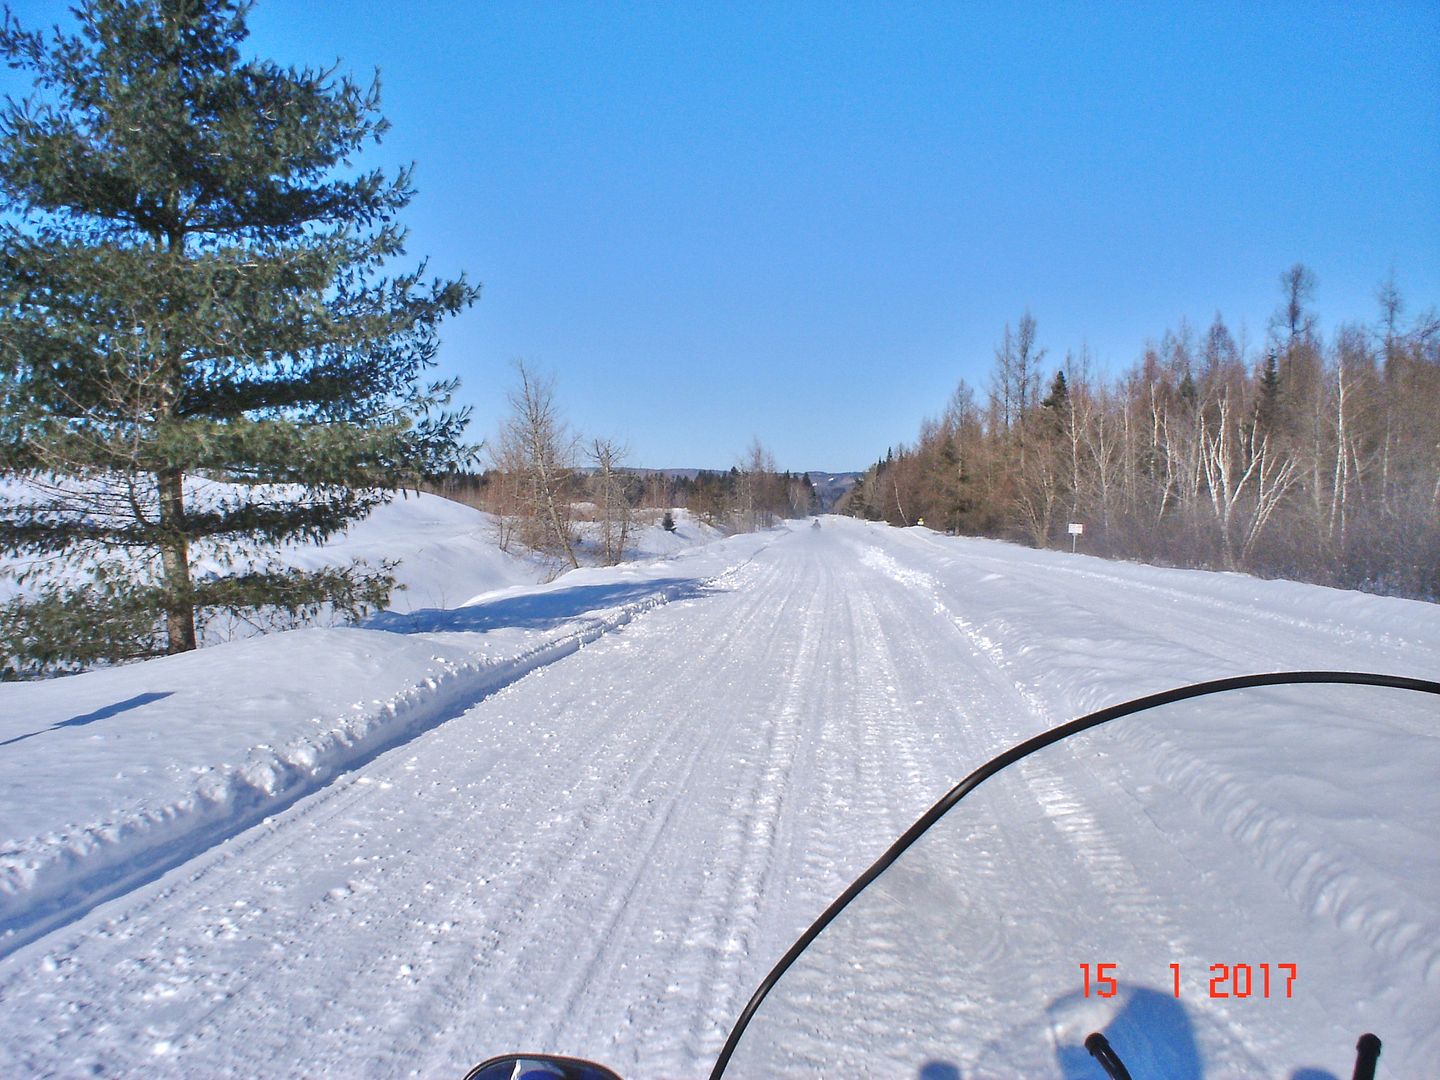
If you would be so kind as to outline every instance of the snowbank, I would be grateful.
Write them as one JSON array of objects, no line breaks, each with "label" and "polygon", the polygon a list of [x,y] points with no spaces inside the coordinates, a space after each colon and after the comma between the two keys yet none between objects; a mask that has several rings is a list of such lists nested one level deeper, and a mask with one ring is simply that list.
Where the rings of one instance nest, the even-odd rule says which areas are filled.
[{"label": "snowbank", "polygon": [[[401,559],[396,575],[398,587],[391,600],[397,610],[454,605],[477,593],[505,585],[537,582],[547,572],[538,562],[501,552],[495,542],[496,528],[492,516],[436,495],[402,492],[323,546],[293,544],[282,548],[278,555],[284,563],[310,569],[361,559],[377,565],[387,559]],[[16,575],[31,566],[31,559],[0,558],[0,601],[19,593]],[[235,492],[234,486],[200,479],[187,480],[187,498],[201,502]],[[24,482],[0,479],[0,499],[19,503],[36,498],[39,493]],[[195,567],[197,575],[221,569],[198,551]]]},{"label": "snowbank", "polygon": [[298,554],[294,561],[311,566],[355,557],[402,558],[403,591],[392,608],[353,628],[313,628],[231,642],[192,653],[50,681],[0,687],[0,954],[267,816],[380,752],[442,722],[455,710],[623,624],[653,606],[693,593],[754,550],[757,537],[742,538],[691,558],[575,571],[545,585],[533,584],[538,566],[500,553],[486,535],[484,514],[435,496],[411,496],[379,509],[337,543]]}]

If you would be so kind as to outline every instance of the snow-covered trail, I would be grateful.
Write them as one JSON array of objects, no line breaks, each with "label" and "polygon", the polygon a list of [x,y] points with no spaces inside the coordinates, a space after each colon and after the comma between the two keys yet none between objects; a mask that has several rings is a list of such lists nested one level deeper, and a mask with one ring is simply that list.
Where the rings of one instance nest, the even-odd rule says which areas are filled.
[{"label": "snow-covered trail", "polygon": [[[7,1074],[460,1076],[469,1064],[506,1049],[535,1049],[597,1057],[630,1077],[704,1075],[749,992],[803,927],[945,789],[995,751],[1073,714],[1164,687],[1247,670],[1343,666],[1421,675],[1440,670],[1440,622],[1419,604],[1422,633],[1390,632],[1387,602],[1308,590],[1339,605],[1334,612],[1290,602],[1285,585],[1160,571],[832,521],[824,530],[787,532],[699,595],[667,604],[524,678],[267,820],[0,961],[0,1071]],[[1107,781],[1051,762],[1023,774],[1013,797],[1055,826],[1013,839],[1061,896],[1097,871],[1188,857],[1130,824]],[[1026,876],[994,866],[990,910],[971,919],[979,952],[1032,885]],[[1224,805],[1198,792],[1181,825],[1221,857],[1244,846],[1225,837]],[[1146,913],[1184,908],[1165,881],[1120,874],[1119,902]],[[1188,959],[1175,919],[1154,918],[1154,935]],[[1440,926],[1433,904],[1414,918]]]}]

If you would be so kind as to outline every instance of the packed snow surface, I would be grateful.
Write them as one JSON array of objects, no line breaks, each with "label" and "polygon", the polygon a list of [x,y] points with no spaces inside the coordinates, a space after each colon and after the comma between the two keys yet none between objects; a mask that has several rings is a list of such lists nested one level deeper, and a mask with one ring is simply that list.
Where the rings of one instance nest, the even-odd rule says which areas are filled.
[{"label": "packed snow surface", "polygon": [[[1173,686],[1253,671],[1337,668],[1433,678],[1440,669],[1440,607],[1241,576],[1166,570],[829,518],[608,569],[584,569],[537,586],[475,567],[495,553],[426,529],[434,561],[416,572],[409,605],[354,628],[296,631],[53,682],[0,686],[0,1073],[7,1075],[460,1076],[476,1060],[511,1049],[593,1056],[629,1077],[703,1077],[756,983],[827,904],[953,783],[1001,749],[1078,714]],[[853,1037],[922,1049],[896,1060],[895,1076],[1097,1075],[1072,1042],[1123,1013],[1169,1035],[1182,1076],[1347,1076],[1358,1019],[1386,1039],[1380,1075],[1440,1075],[1440,815],[1436,708],[1380,717],[1391,728],[1358,730],[1340,706],[1307,722],[1265,698],[1245,718],[1186,733],[1117,733],[1003,773],[956,849],[954,877],[898,878],[838,963],[865,969],[869,950],[914,950],[928,919],[976,970],[948,973],[940,1006],[992,1033],[990,1042],[935,1042],[936,997],[880,971],[877,1009],[846,1024]],[[1186,965],[1298,962],[1295,997],[1259,1005],[1169,994],[1169,961]],[[1123,965],[1117,1000],[1083,998],[1080,963]],[[1264,1055],[1297,1026],[1313,1056],[1277,1067]],[[422,502],[389,508],[387,555]],[[1373,792],[1346,787],[1339,760],[1384,779]],[[797,1034],[796,1059],[821,1075],[814,1031]],[[874,1019],[913,999],[914,1032]],[[1395,970],[1421,989],[1403,1000],[1385,990]],[[1044,968],[1040,943],[1066,964]],[[791,1002],[810,993],[797,971]]]}]

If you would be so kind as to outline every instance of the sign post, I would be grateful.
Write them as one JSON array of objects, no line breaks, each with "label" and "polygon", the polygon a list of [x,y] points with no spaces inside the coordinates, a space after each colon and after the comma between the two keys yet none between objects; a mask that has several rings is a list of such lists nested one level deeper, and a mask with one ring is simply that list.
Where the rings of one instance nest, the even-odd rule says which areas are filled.
[{"label": "sign post", "polygon": [[1076,545],[1078,536],[1083,534],[1085,526],[1081,523],[1075,523],[1073,522],[1068,524],[1068,531],[1072,539],[1072,554],[1076,552]]}]

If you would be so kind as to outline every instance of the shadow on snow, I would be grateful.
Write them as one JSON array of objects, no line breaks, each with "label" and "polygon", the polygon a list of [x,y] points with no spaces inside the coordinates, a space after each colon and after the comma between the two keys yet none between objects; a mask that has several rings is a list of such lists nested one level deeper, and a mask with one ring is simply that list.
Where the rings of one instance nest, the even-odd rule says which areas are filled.
[{"label": "shadow on snow", "polygon": [[550,629],[589,612],[614,608],[656,597],[663,597],[672,601],[698,596],[707,591],[704,582],[694,578],[662,578],[642,582],[584,585],[550,591],[498,598],[452,609],[431,608],[405,613],[388,611],[375,614],[362,623],[366,628],[404,634],[453,631],[480,632],[501,628]]},{"label": "shadow on snow", "polygon": [[49,728],[41,729],[11,738],[0,742],[0,746],[7,746],[41,734],[67,727],[79,727],[114,716],[118,714],[171,696],[173,692],[151,692],[143,693],[85,714],[78,715],[52,724]]}]

